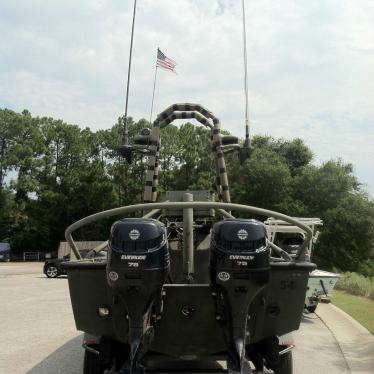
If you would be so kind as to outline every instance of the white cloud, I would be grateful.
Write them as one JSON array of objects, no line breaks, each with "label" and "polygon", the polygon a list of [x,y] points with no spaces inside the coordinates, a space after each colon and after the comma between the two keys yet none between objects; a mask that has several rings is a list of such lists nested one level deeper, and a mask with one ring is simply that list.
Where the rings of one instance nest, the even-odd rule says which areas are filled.
[{"label": "white cloud", "polygon": [[[360,179],[374,195],[373,148],[374,38],[374,3],[369,0],[354,2],[347,0],[319,0],[308,2],[258,0],[247,2],[247,18],[250,98],[250,112],[253,132],[286,138],[303,137],[316,155],[317,161],[340,157],[354,164]],[[40,0],[3,0],[0,4],[0,106],[20,110],[27,108],[35,115],[48,115],[95,129],[110,127],[124,111],[125,90],[133,1],[83,1],[47,2]],[[173,102],[184,101],[200,102],[214,112],[228,129],[239,136],[243,134],[244,98],[243,94],[242,63],[241,1],[228,0],[157,0],[138,0],[129,113],[136,118],[149,117],[156,50],[158,46],[169,56],[178,62],[178,76],[159,70],[155,108],[156,113]]]}]

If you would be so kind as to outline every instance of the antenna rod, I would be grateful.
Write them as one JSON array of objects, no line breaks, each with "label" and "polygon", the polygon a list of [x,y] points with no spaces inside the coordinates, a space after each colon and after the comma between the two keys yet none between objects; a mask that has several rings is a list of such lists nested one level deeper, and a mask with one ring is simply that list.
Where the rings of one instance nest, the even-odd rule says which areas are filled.
[{"label": "antenna rod", "polygon": [[247,45],[246,38],[246,30],[245,7],[245,0],[242,0],[242,6],[243,28],[243,46],[244,68],[244,80],[245,102],[245,141],[244,146],[249,148],[250,144],[249,123],[249,116],[248,93],[248,86],[247,63],[247,50],[246,43]]},{"label": "antenna rod", "polygon": [[133,42],[134,30],[136,11],[136,6],[137,0],[134,0],[133,18],[132,23],[131,39],[130,46],[129,62],[128,67],[127,87],[126,94],[125,112],[124,119],[124,128],[123,141],[124,145],[128,146],[128,127],[127,120],[128,104],[129,90],[130,80],[131,68],[132,54]]},{"label": "antenna rod", "polygon": [[[157,73],[158,67],[156,62],[156,64],[154,78],[153,92],[152,96],[151,109],[150,118],[149,122],[151,126],[152,123],[152,116],[153,112],[154,98],[156,85]],[[159,49],[158,47],[158,49],[157,52]]]}]

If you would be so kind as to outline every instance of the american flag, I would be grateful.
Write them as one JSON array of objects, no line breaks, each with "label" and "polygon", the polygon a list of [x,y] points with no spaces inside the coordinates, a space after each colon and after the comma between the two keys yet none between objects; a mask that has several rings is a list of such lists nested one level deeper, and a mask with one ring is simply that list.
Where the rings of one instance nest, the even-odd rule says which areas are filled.
[{"label": "american flag", "polygon": [[176,64],[177,66],[176,62],[169,58],[158,48],[157,53],[157,57],[156,66],[173,72],[176,73],[175,68]]}]

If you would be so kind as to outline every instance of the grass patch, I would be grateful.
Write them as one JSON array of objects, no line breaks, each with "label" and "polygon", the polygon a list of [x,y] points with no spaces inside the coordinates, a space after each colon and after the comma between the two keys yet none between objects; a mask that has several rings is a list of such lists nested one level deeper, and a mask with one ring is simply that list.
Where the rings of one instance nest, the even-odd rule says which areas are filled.
[{"label": "grass patch", "polygon": [[334,290],[331,299],[332,303],[344,311],[365,327],[374,335],[374,301],[370,300],[366,298],[352,295],[347,293],[343,291]]},{"label": "grass patch", "polygon": [[340,278],[337,283],[335,287],[337,289],[345,291],[353,295],[362,296],[374,300],[374,278],[370,277],[366,277],[358,273],[346,272],[347,273],[342,273]]}]

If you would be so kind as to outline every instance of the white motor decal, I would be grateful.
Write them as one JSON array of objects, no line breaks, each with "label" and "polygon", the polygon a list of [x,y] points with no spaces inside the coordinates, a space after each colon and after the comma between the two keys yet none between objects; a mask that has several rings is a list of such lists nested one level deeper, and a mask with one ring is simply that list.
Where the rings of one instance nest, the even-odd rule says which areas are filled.
[{"label": "white motor decal", "polygon": [[139,239],[140,235],[140,234],[139,230],[135,229],[132,229],[129,234],[129,236],[131,240],[135,240]]},{"label": "white motor decal", "polygon": [[241,240],[246,240],[248,237],[248,232],[244,229],[240,229],[237,233],[238,238]]},{"label": "white motor decal", "polygon": [[108,275],[110,280],[113,281],[117,281],[119,277],[117,272],[113,271],[110,271]]},{"label": "white motor decal", "polygon": [[226,272],[219,272],[218,275],[218,279],[224,282],[228,281],[230,278],[230,274]]}]

